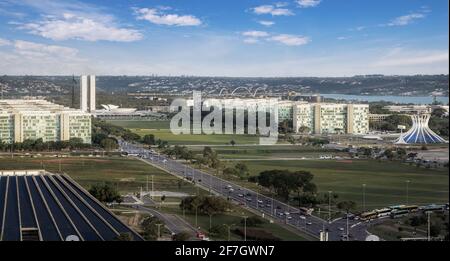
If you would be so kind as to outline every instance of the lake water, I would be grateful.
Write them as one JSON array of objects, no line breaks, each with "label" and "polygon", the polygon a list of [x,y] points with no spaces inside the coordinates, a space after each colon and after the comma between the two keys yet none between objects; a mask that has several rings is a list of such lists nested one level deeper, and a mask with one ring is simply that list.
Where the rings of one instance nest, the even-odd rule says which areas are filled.
[{"label": "lake water", "polygon": [[[348,100],[366,102],[377,102],[381,101],[397,103],[412,104],[420,105],[423,104],[433,104],[433,97],[428,96],[424,97],[399,96],[367,96],[353,95],[331,94],[320,94],[325,98],[329,98],[341,100]],[[437,101],[442,103],[446,105],[449,103],[449,97],[436,97]]]}]

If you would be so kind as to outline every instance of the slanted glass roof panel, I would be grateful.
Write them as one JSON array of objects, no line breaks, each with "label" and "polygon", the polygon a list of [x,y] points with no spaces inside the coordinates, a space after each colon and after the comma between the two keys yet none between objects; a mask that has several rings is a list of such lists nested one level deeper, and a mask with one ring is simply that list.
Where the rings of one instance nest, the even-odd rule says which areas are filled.
[{"label": "slanted glass roof panel", "polygon": [[3,231],[2,234],[2,240],[7,241],[20,241],[20,225],[19,204],[17,194],[17,177],[8,177],[8,185],[7,183],[8,191],[6,197],[6,202],[7,204],[5,210]]},{"label": "slanted glass roof panel", "polygon": [[59,176],[55,177],[49,177],[52,179],[62,188],[65,193],[70,199],[78,208],[85,216],[101,235],[104,238],[112,238],[116,237],[118,233],[114,231],[110,225],[103,221],[100,215],[92,210],[90,206],[82,200],[82,198],[67,186],[65,184]]},{"label": "slanted glass roof panel", "polygon": [[113,241],[122,233],[130,233],[136,241],[143,241],[142,237],[120,221],[117,217],[70,178],[65,175],[57,175],[41,171],[23,171],[13,172],[0,171],[0,222],[1,240],[19,241],[24,240],[59,241],[64,240],[69,236],[76,236],[79,240],[92,241]]}]

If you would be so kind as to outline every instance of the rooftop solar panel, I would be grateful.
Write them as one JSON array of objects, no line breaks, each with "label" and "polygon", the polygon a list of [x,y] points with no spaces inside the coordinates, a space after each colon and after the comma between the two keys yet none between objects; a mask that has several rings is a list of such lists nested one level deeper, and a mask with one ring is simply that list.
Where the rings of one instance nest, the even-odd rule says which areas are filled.
[{"label": "rooftop solar panel", "polygon": [[43,171],[37,172],[0,172],[0,241],[26,241],[30,240],[53,241],[63,241],[69,238],[84,241],[113,241],[121,234],[126,233],[131,234],[133,239],[137,241],[143,241],[142,237],[127,226],[122,222],[104,206],[68,176],[48,173]]}]

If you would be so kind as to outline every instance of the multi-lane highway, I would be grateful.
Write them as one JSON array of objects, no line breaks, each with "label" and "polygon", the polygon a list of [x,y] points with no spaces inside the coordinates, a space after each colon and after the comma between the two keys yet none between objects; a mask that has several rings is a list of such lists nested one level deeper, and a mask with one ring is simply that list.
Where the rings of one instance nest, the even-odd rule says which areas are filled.
[{"label": "multi-lane highway", "polygon": [[[144,161],[150,164],[158,167],[172,174],[184,179],[189,180],[217,195],[225,197],[262,215],[275,221],[280,222],[309,235],[315,238],[319,238],[322,231],[328,231],[329,241],[337,241],[345,239],[344,235],[347,235],[347,219],[341,219],[329,222],[318,217],[304,214],[297,208],[286,204],[273,198],[262,195],[256,192],[191,167],[171,159],[168,157],[151,150],[145,149],[142,146],[122,141],[120,141],[120,147],[122,151],[140,158]],[[365,224],[350,219],[348,226],[349,228],[349,240],[365,240],[368,235]]]}]

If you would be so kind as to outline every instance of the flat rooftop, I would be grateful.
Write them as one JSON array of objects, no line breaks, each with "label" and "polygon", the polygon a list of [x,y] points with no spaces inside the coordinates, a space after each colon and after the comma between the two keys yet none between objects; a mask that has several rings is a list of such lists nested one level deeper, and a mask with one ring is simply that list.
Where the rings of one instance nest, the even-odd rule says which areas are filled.
[{"label": "flat rooftop", "polygon": [[35,112],[58,113],[63,112],[76,113],[84,113],[79,110],[66,107],[61,105],[55,104],[45,100],[35,100],[13,99],[9,99],[7,100],[0,100],[0,112],[12,113],[29,112]]},{"label": "flat rooftop", "polygon": [[54,174],[41,170],[30,170],[28,171],[0,171],[0,241],[114,241],[120,234],[129,233],[135,241],[140,241],[144,239],[122,222],[109,210],[67,175]]}]

